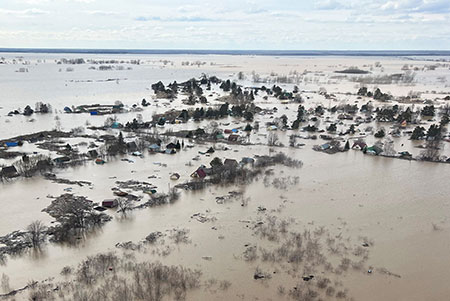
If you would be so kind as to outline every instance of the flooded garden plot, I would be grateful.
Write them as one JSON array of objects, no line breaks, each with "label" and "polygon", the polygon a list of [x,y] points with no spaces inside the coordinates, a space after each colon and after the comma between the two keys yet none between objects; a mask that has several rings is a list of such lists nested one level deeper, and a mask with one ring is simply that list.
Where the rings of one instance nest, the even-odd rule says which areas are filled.
[{"label": "flooded garden plot", "polygon": [[[0,148],[1,180],[0,258],[1,298],[15,300],[173,300],[238,300],[323,300],[438,299],[448,295],[449,264],[444,260],[450,248],[446,240],[450,229],[447,176],[450,162],[448,125],[450,110],[450,64],[444,59],[439,61],[401,58],[200,56],[160,56],[85,58],[52,57],[43,62],[41,55],[21,59],[33,62],[27,73],[15,72],[21,63],[11,54],[1,66],[2,84],[10,88],[0,103]],[[43,74],[50,74],[46,84],[54,90],[41,89],[37,96],[17,84],[26,79],[35,85]]]}]

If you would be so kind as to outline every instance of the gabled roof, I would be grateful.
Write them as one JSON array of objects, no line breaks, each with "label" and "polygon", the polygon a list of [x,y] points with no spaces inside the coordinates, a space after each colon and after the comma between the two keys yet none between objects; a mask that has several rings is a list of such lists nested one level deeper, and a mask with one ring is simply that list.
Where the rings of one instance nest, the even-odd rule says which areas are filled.
[{"label": "gabled roof", "polygon": [[199,167],[196,171],[191,174],[192,177],[196,177],[203,178],[207,176],[207,174],[205,170],[201,167]]},{"label": "gabled roof", "polygon": [[225,159],[224,161],[224,165],[229,166],[237,166],[238,164],[237,160],[233,159]]},{"label": "gabled roof", "polygon": [[16,168],[14,167],[16,166],[6,166],[8,167],[3,167],[1,171],[1,174],[6,177],[14,177],[18,176],[18,173]]},{"label": "gabled roof", "polygon": [[231,134],[230,134],[228,138],[229,141],[236,141],[239,137],[239,135]]}]

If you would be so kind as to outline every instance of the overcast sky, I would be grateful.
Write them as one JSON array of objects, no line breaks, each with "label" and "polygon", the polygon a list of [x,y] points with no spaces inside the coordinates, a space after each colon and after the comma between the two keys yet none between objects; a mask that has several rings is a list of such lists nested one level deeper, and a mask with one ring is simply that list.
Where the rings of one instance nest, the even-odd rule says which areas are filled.
[{"label": "overcast sky", "polygon": [[431,49],[450,50],[450,0],[300,0],[221,0],[192,0],[188,1],[178,0],[0,0],[0,47],[97,48],[150,49],[222,49],[341,50],[353,49],[362,50],[398,49],[403,50]]}]

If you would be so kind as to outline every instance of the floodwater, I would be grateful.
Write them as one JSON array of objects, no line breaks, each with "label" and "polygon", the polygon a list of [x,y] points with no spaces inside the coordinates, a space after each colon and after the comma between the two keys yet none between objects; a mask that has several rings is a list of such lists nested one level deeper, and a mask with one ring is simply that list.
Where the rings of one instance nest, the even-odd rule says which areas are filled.
[{"label": "floodwater", "polygon": [[[217,143],[215,152],[211,157],[200,155],[198,162],[191,159],[209,148],[209,144],[195,146],[174,155],[147,154],[142,158],[129,156],[135,163],[113,160],[101,166],[88,161],[85,165],[56,171],[58,177],[93,182],[93,187],[56,184],[42,178],[18,179],[0,185],[0,236],[23,228],[37,218],[50,225],[51,217],[40,211],[51,203],[48,195],[59,196],[69,186],[73,188],[72,193],[85,196],[98,202],[111,197],[115,181],[137,180],[149,182],[157,186],[159,191],[168,191],[170,186],[189,180],[189,175],[201,164],[207,165],[215,157],[240,159],[245,156],[266,155],[280,151],[305,163],[300,169],[275,166],[273,178],[299,177],[297,183],[280,188],[264,183],[262,177],[248,185],[240,184],[231,187],[211,186],[200,192],[183,191],[179,200],[170,205],[136,210],[124,217],[109,210],[114,219],[96,232],[89,234],[76,245],[45,244],[42,250],[7,259],[0,272],[9,276],[11,288],[23,287],[30,279],[43,280],[49,277],[57,277],[64,266],[75,266],[87,256],[110,250],[118,250],[115,243],[128,241],[139,242],[154,230],[166,233],[174,228],[189,229],[190,244],[175,245],[168,256],[153,254],[150,247],[146,252],[138,252],[137,258],[200,269],[205,279],[212,278],[231,281],[229,290],[214,292],[198,289],[187,296],[193,300],[279,300],[277,288],[281,283],[289,290],[303,274],[289,275],[278,263],[248,262],[241,259],[247,243],[267,247],[267,242],[256,236],[247,222],[264,220],[266,216],[274,215],[281,219],[296,219],[289,230],[301,232],[323,227],[333,235],[346,237],[348,245],[353,247],[361,244],[361,237],[370,238],[369,257],[363,270],[349,270],[339,275],[327,275],[340,282],[354,300],[447,300],[450,296],[448,282],[450,278],[450,206],[448,178],[450,165],[370,156],[354,150],[330,155],[313,151],[312,147],[318,141],[298,140],[306,145],[300,148],[232,145]],[[379,60],[387,73],[399,72],[404,64],[424,66],[432,63],[425,61],[409,61],[398,58],[306,58],[226,56],[143,56],[138,58],[147,62],[130,70],[102,72],[88,69],[89,65],[74,65],[74,72],[65,72],[66,65],[56,65],[54,61],[58,55],[32,55],[23,59],[31,61],[28,73],[14,72],[20,65],[0,65],[0,88],[3,92],[0,101],[0,139],[55,127],[55,114],[29,117],[20,116],[6,117],[9,111],[39,101],[48,102],[59,112],[68,104],[111,103],[119,99],[128,107],[144,98],[151,100],[150,85],[160,79],[165,83],[175,80],[182,81],[205,73],[223,78],[236,78],[236,72],[242,71],[250,77],[253,70],[260,74],[302,72],[306,69],[325,74],[299,86],[301,90],[316,91],[321,87],[343,93],[356,91],[355,83],[332,80],[333,65],[339,70],[349,66],[371,65]],[[450,80],[449,67],[418,73],[416,86],[387,85],[379,87],[396,95],[405,95],[411,90],[421,91],[425,97],[433,98],[431,91],[450,92],[449,85],[435,80],[443,76]],[[84,124],[102,125],[106,117],[57,113],[64,131]],[[146,121],[154,113],[182,107],[181,100],[165,105],[160,100],[158,108],[153,104],[142,112],[134,112],[118,115],[119,121],[126,121],[141,113]],[[215,197],[225,195],[230,191],[241,191],[249,201],[246,207],[237,200],[219,204]],[[264,282],[253,280],[256,266],[279,271]],[[293,121],[297,104],[278,105],[278,116],[284,113]],[[417,155],[413,143],[402,137],[394,142],[397,150],[401,145]],[[70,80],[102,79],[121,78],[118,82],[75,83]],[[261,129],[259,135],[251,134],[250,141],[254,143],[266,143],[265,130]],[[190,217],[199,212],[216,219],[202,223]],[[168,126],[175,130],[185,128],[194,129],[207,123],[189,124]],[[308,108],[321,101],[316,94],[305,94],[312,97],[304,103]],[[205,61],[203,66],[180,66],[183,61]],[[275,103],[257,98],[256,104],[270,109]],[[247,124],[231,118],[219,122],[239,126]],[[355,103],[355,96],[338,95],[342,102]],[[289,132],[280,132],[280,140],[287,146]],[[182,177],[176,182],[168,179],[173,172],[178,172]],[[270,116],[256,116],[262,125],[269,120]],[[175,65],[160,63],[164,59],[173,61]],[[378,272],[382,267],[392,274]],[[374,269],[374,273],[366,273],[369,267]],[[221,146],[228,146],[230,150],[221,150]],[[442,151],[448,155],[448,145]],[[261,213],[259,207],[267,208]],[[244,83],[251,85],[249,78]]]}]

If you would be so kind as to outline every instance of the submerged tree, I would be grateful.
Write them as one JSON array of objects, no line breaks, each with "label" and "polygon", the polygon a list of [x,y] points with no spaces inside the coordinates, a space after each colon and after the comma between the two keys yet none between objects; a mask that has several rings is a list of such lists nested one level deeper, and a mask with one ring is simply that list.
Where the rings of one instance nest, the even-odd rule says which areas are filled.
[{"label": "submerged tree", "polygon": [[418,126],[413,130],[413,132],[410,139],[413,140],[418,140],[422,139],[425,135],[425,128]]},{"label": "submerged tree", "polygon": [[336,132],[337,128],[337,125],[334,123],[332,123],[327,129],[328,132]]},{"label": "submerged tree", "polygon": [[423,160],[432,161],[439,161],[440,157],[441,150],[442,144],[441,140],[442,138],[442,129],[439,125],[432,124],[428,130],[426,136],[427,141],[425,146],[425,150],[421,153],[421,156]]},{"label": "submerged tree", "polygon": [[426,106],[422,109],[421,114],[422,116],[429,117],[433,117],[435,114],[435,109],[434,105],[429,105],[431,106]]},{"label": "submerged tree", "polygon": [[42,114],[50,113],[51,111],[51,106],[50,104],[46,104],[41,102],[37,102],[35,105],[35,112],[44,113]]},{"label": "submerged tree", "polygon": [[71,194],[63,194],[52,201],[52,203],[42,211],[46,212],[55,219],[58,225],[50,229],[55,240],[64,240],[70,237],[71,232],[74,230],[84,230],[111,220],[111,217],[103,213],[99,213],[94,210],[95,204],[82,196],[74,196]]},{"label": "submerged tree", "polygon": [[131,199],[127,198],[121,198],[119,199],[118,200],[118,212],[123,213],[121,214],[126,215],[127,213],[127,211],[129,211],[133,210],[133,203]]},{"label": "submerged tree", "polygon": [[440,126],[433,124],[431,124],[427,132],[427,140],[439,140],[441,139],[441,135],[442,129]]},{"label": "submerged tree", "polygon": [[268,145],[271,146],[275,146],[279,144],[279,138],[277,134],[278,133],[271,132],[270,134],[269,132],[268,139]]},{"label": "submerged tree", "polygon": [[383,138],[385,136],[385,132],[384,128],[381,128],[373,135],[377,138]]},{"label": "submerged tree", "polygon": [[28,241],[34,248],[37,248],[45,241],[47,233],[46,232],[47,228],[41,221],[37,220],[31,223],[27,228],[27,235],[26,237]]}]

